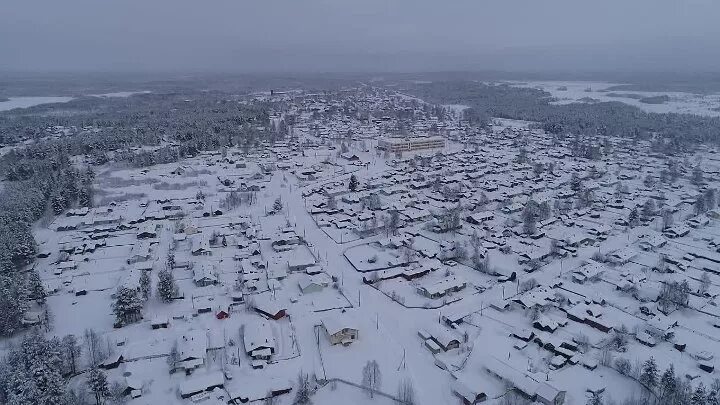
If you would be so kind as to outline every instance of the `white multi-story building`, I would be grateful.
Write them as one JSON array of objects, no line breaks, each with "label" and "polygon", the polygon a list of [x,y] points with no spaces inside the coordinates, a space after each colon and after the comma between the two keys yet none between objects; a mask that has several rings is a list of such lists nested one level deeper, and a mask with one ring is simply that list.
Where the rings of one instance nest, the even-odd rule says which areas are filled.
[{"label": "white multi-story building", "polygon": [[380,138],[378,141],[378,148],[392,152],[412,151],[419,150],[441,148],[445,147],[445,138],[438,136],[434,136],[430,137],[397,138]]}]

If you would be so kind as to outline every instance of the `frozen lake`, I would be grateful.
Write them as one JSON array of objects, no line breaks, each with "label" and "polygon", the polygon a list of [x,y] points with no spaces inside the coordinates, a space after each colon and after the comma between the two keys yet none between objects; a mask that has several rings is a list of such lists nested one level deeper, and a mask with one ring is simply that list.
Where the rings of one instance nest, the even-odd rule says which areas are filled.
[{"label": "frozen lake", "polygon": [[42,104],[55,103],[62,103],[67,102],[73,99],[73,97],[53,96],[49,96],[47,97],[9,97],[9,101],[0,101],[0,111],[4,111],[19,108],[26,108]]},{"label": "frozen lake", "polygon": [[[611,87],[619,85],[618,83],[578,81],[532,81],[528,82],[509,82],[512,86],[537,88],[547,92],[557,99],[556,104],[566,104],[580,102],[603,102],[616,101],[635,106],[647,112],[662,113],[682,113],[706,116],[720,116],[720,111],[712,110],[720,107],[720,94],[705,95],[682,92],[655,92],[628,90],[610,90]],[[641,99],[651,97],[661,97],[666,96],[666,101],[657,104],[642,102]]]},{"label": "frozen lake", "polygon": [[[42,96],[40,97],[8,97],[10,101],[0,101],[0,111],[4,111],[19,108],[27,108],[38,105],[53,103],[62,103],[70,101],[74,99],[74,97],[62,96]],[[128,97],[137,94],[143,94],[150,93],[150,91],[131,91],[129,92],[119,92],[100,94],[91,94],[87,96],[100,97]]]}]

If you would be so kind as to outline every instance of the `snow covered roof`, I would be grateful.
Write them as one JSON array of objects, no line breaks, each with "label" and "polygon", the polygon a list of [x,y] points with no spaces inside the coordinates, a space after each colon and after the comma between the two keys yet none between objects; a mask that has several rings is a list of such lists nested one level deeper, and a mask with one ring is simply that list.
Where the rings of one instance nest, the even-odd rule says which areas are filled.
[{"label": "snow covered roof", "polygon": [[181,396],[186,397],[209,389],[215,387],[220,387],[224,385],[224,377],[223,372],[217,371],[205,374],[194,374],[192,377],[180,384],[179,389]]},{"label": "snow covered roof", "polygon": [[252,352],[258,349],[269,348],[276,349],[276,343],[271,326],[264,320],[256,320],[256,321],[245,324],[243,331],[243,341],[246,353]]},{"label": "snow covered roof", "polygon": [[193,359],[203,359],[206,355],[208,344],[207,332],[203,330],[192,330],[184,333],[178,340],[178,348],[180,360]]},{"label": "snow covered roof", "polygon": [[330,315],[323,317],[321,321],[323,326],[330,335],[333,335],[337,333],[347,329],[352,330],[359,330],[357,325],[355,321],[352,316],[347,313],[339,313],[341,314]]}]

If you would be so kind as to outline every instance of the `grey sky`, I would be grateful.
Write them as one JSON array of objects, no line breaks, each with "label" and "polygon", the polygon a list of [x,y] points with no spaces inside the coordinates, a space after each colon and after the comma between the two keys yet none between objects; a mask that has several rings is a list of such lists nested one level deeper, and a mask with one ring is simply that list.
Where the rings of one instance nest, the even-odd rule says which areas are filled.
[{"label": "grey sky", "polygon": [[402,71],[500,69],[527,71],[555,69],[603,70],[712,71],[720,70],[720,0],[402,0],[254,0],[120,0],[4,0],[0,2],[0,70],[27,71],[82,70],[90,71],[201,70],[250,72],[259,71]]}]

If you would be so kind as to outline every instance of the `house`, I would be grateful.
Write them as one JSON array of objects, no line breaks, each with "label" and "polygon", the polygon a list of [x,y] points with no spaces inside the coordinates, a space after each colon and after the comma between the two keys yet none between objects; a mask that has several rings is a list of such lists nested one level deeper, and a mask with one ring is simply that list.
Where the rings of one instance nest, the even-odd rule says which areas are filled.
[{"label": "house", "polygon": [[662,235],[657,233],[652,233],[654,234],[644,235],[639,243],[640,248],[646,251],[653,251],[665,245],[667,241]]},{"label": "house", "polygon": [[73,260],[72,260],[64,262],[58,263],[56,267],[58,271],[56,274],[57,275],[61,274],[63,272],[75,269],[77,268],[77,263]]},{"label": "house", "polygon": [[319,281],[319,278],[318,278],[305,275],[299,280],[298,284],[300,289],[303,294],[307,294],[315,292],[321,292],[326,285]]},{"label": "house", "polygon": [[714,364],[709,361],[699,361],[698,363],[698,367],[702,370],[708,373],[713,373],[714,371]]},{"label": "house", "polygon": [[323,328],[326,332],[329,340],[332,345],[341,344],[347,346],[357,339],[359,335],[359,331],[356,325],[352,321],[350,317],[347,313],[343,313],[333,316],[328,316],[323,318],[321,323]]},{"label": "house", "polygon": [[173,366],[173,370],[184,370],[189,375],[196,369],[204,365],[208,346],[208,340],[207,333],[203,330],[191,330],[184,333],[178,340],[178,360]]},{"label": "house", "polygon": [[620,264],[624,264],[632,260],[638,253],[633,247],[627,247],[616,251],[609,255],[609,259],[616,263]]},{"label": "house", "polygon": [[524,205],[520,203],[514,203],[512,204],[511,204],[501,208],[501,212],[502,212],[507,215],[519,212],[523,210],[524,209]]},{"label": "house", "polygon": [[465,218],[467,222],[475,225],[482,225],[483,223],[494,219],[494,214],[490,211],[485,211],[483,212],[477,213],[469,215]]},{"label": "house", "polygon": [[558,322],[544,315],[542,315],[532,323],[533,327],[540,330],[552,333],[556,330],[559,326]]},{"label": "house", "polygon": [[312,256],[304,257],[300,255],[295,255],[292,259],[288,261],[288,268],[290,272],[299,271],[303,271],[307,268],[312,266],[316,264],[315,260]]},{"label": "house", "polygon": [[169,327],[169,321],[168,317],[161,317],[159,316],[152,319],[151,324],[152,329],[156,329],[167,328]]},{"label": "house", "polygon": [[262,401],[288,393],[292,390],[293,384],[290,382],[279,378],[264,376],[261,378],[256,377],[252,378],[248,376],[244,376],[242,384],[232,385],[227,388],[230,403],[236,404],[243,403],[252,403],[256,404]]},{"label": "house", "polygon": [[212,295],[206,295],[202,296],[193,297],[193,306],[197,314],[201,314],[208,313],[212,312],[215,302],[215,297]]},{"label": "house", "polygon": [[360,160],[360,157],[354,153],[346,152],[339,155],[344,159],[350,161],[356,161]]},{"label": "house", "polygon": [[580,303],[571,308],[566,311],[568,319],[570,319],[577,322],[584,323],[594,328],[606,333],[610,331],[613,327],[612,322],[608,319],[603,318],[603,308],[599,305],[595,304],[589,305],[584,303]]},{"label": "house", "polygon": [[139,229],[136,235],[137,239],[144,239],[153,238],[157,237],[157,233],[155,225],[151,224],[148,224]]},{"label": "house", "polygon": [[127,396],[131,396],[133,398],[137,398],[142,396],[142,390],[143,386],[142,381],[132,376],[126,376],[125,379],[123,389],[123,395]]},{"label": "house", "polygon": [[454,349],[460,348],[460,340],[455,336],[453,332],[449,330],[442,327],[436,327],[430,334],[430,340],[434,342],[444,351],[448,351]]},{"label": "house", "polygon": [[709,219],[707,216],[703,215],[698,215],[698,216],[691,218],[686,221],[690,227],[695,228],[697,228],[705,226],[709,224]]},{"label": "house", "polygon": [[254,309],[259,313],[269,318],[274,320],[278,320],[282,318],[286,315],[286,309],[284,305],[266,295],[257,295],[254,300]]},{"label": "house", "polygon": [[113,354],[109,356],[98,365],[99,368],[107,370],[110,369],[114,369],[118,367],[122,363],[124,358],[122,354]]},{"label": "house", "polygon": [[432,299],[440,298],[448,294],[448,293],[460,291],[466,287],[467,285],[466,281],[456,276],[451,276],[439,281],[429,284],[422,285],[417,288],[418,293]]},{"label": "house", "polygon": [[188,398],[194,395],[217,388],[223,388],[225,381],[222,371],[217,371],[201,375],[197,375],[183,382],[179,386],[179,392],[182,398]]},{"label": "house", "polygon": [[663,233],[665,236],[672,239],[681,237],[685,236],[690,232],[690,228],[686,226],[682,225],[678,225],[671,227],[664,230]]},{"label": "house", "polygon": [[149,243],[141,243],[134,246],[127,260],[127,264],[132,264],[149,260],[151,257],[151,251]]},{"label": "house", "polygon": [[[477,387],[477,384],[471,385],[471,383],[463,379],[458,379],[451,382],[451,388],[454,394],[459,397],[464,405],[473,405],[485,401],[487,398],[487,394]],[[472,386],[475,388],[470,388]]]},{"label": "house", "polygon": [[193,268],[193,280],[197,286],[203,287],[218,284],[218,279],[215,270],[214,266],[210,265],[206,263],[202,263],[202,264]]},{"label": "house", "polygon": [[563,405],[566,392],[559,390],[546,382],[536,380],[526,373],[516,369],[504,362],[492,356],[487,356],[485,363],[485,367],[488,372],[507,384],[515,388],[516,391],[524,396],[531,401],[535,401],[545,405]]},{"label": "house", "polygon": [[255,360],[269,360],[272,355],[276,353],[277,347],[271,326],[264,320],[260,321],[255,321],[244,325],[242,333],[245,353]]},{"label": "house", "polygon": [[589,281],[596,280],[607,270],[606,266],[601,263],[593,261],[589,261],[588,263],[573,271],[572,275],[573,281],[582,284],[589,280]]},{"label": "house", "polygon": [[194,256],[202,256],[211,255],[212,253],[209,242],[207,239],[200,237],[196,237],[191,239],[191,254]]},{"label": "house", "polygon": [[650,334],[645,331],[639,331],[636,335],[636,337],[637,341],[646,346],[650,347],[654,347],[657,343],[655,339]]},{"label": "house", "polygon": [[521,340],[525,342],[529,342],[530,341],[535,337],[535,333],[531,330],[526,328],[514,328],[513,331],[510,336],[514,337]]}]

